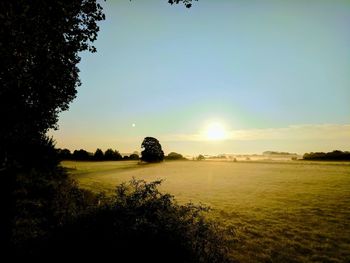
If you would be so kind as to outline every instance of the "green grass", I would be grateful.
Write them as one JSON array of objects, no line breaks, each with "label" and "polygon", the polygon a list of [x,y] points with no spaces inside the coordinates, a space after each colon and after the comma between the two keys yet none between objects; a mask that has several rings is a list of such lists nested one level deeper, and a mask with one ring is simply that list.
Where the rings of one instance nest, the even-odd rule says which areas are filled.
[{"label": "green grass", "polygon": [[179,202],[191,202],[208,204],[213,208],[210,217],[223,223],[232,231],[232,257],[241,262],[350,262],[350,164],[338,162],[305,162],[301,161],[277,162],[244,162],[184,161],[147,165],[138,165],[137,162],[130,161],[126,162],[63,162],[63,166],[68,167],[73,177],[77,179],[82,187],[95,191],[113,191],[115,185],[129,180],[133,177],[150,181],[158,179],[165,179],[160,189],[174,195]]}]

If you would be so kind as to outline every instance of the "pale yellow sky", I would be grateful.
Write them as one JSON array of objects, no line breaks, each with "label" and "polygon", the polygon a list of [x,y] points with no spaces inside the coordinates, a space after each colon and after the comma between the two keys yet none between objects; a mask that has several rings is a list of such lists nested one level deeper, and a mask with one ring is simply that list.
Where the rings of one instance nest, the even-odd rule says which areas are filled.
[{"label": "pale yellow sky", "polygon": [[[72,150],[81,148],[93,152],[98,148],[106,149],[111,148],[116,149],[124,153],[129,153],[135,151],[140,151],[140,146],[144,137],[149,136],[154,136],[159,140],[165,152],[168,153],[174,151],[189,155],[204,154],[239,153],[259,153],[269,150],[295,152],[301,154],[312,151],[321,151],[346,150],[350,149],[350,124],[343,125],[327,124],[321,124],[319,125],[295,125],[279,128],[235,130],[230,129],[224,130],[227,136],[222,140],[210,140],[206,137],[205,132],[206,127],[199,129],[197,133],[189,134],[144,134],[144,136],[134,136],[126,133],[122,139],[107,134],[102,134],[92,131],[73,133],[65,129],[49,133],[55,138],[58,147]],[[137,130],[137,125],[132,128]]]}]

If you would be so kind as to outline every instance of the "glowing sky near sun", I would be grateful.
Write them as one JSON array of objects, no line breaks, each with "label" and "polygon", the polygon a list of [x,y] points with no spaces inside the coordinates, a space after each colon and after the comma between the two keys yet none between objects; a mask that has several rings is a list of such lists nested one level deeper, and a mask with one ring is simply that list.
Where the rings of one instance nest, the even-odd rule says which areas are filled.
[{"label": "glowing sky near sun", "polygon": [[166,152],[175,151],[191,154],[202,153],[258,153],[266,150],[289,151],[302,153],[307,151],[350,150],[350,30],[350,1],[301,1],[289,0],[283,1],[201,0],[188,10],[180,6],[169,6],[166,1],[150,0],[149,1],[108,1],[102,3],[105,8],[107,20],[101,24],[101,29],[96,45],[98,52],[94,54],[82,53],[82,60],[79,66],[82,85],[69,111],[60,115],[60,130],[53,133],[58,147],[83,148],[93,151],[96,147],[117,149],[124,153],[139,150],[143,137],[150,136],[158,137]]}]

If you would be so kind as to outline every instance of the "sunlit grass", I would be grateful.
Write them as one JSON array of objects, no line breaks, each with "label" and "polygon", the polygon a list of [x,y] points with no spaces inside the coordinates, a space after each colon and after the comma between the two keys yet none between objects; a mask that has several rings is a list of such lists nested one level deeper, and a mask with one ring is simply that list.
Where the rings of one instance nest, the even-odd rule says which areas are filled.
[{"label": "sunlit grass", "polygon": [[63,162],[64,166],[72,168],[71,173],[80,182],[81,186],[96,191],[112,191],[115,185],[129,180],[133,177],[150,181],[158,179],[165,179],[161,189],[171,193],[181,202],[193,201],[210,205],[213,209],[210,217],[222,222],[233,231],[234,235],[232,239],[232,256],[242,262],[260,262],[264,261],[285,262],[350,262],[350,167],[349,163],[304,162],[300,161],[290,162],[194,162],[169,162],[153,165],[138,165],[136,161],[124,162]]}]

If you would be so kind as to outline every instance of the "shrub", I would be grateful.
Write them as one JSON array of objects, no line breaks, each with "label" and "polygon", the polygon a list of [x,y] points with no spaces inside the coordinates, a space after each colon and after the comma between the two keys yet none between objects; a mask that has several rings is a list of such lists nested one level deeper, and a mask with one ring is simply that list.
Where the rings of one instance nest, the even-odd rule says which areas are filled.
[{"label": "shrub", "polygon": [[0,205],[2,209],[2,215],[0,221],[0,239],[2,248],[13,257],[14,255],[21,256],[30,254],[36,250],[36,244],[48,238],[57,227],[65,225],[68,221],[72,221],[85,211],[92,207],[96,206],[100,198],[88,191],[80,189],[74,181],[70,179],[64,170],[59,167],[47,169],[37,167],[29,170],[16,169],[0,171]]},{"label": "shrub", "polygon": [[186,160],[186,158],[184,158],[181,154],[174,152],[172,152],[168,154],[165,158],[167,160]]},{"label": "shrub", "polygon": [[204,156],[200,154],[200,156],[199,154],[196,158],[196,160],[201,161],[201,160],[205,160],[205,157]]},{"label": "shrub", "polygon": [[130,155],[129,158],[131,160],[139,160],[140,158],[138,154],[134,153]]},{"label": "shrub", "polygon": [[[45,242],[38,247],[37,255],[43,256],[43,252],[54,255],[60,255],[64,258],[74,256],[91,258],[96,256],[103,257],[112,257],[118,262],[212,262],[229,262],[224,232],[219,226],[205,219],[204,214],[209,209],[203,206],[190,204],[182,205],[175,202],[173,196],[159,192],[157,187],[162,182],[158,181],[150,183],[134,180],[129,183],[118,186],[115,193],[111,198],[103,200],[99,205],[92,209],[87,210],[85,214],[70,223],[58,228],[54,235],[49,241]],[[78,253],[83,250],[83,254]]]}]

